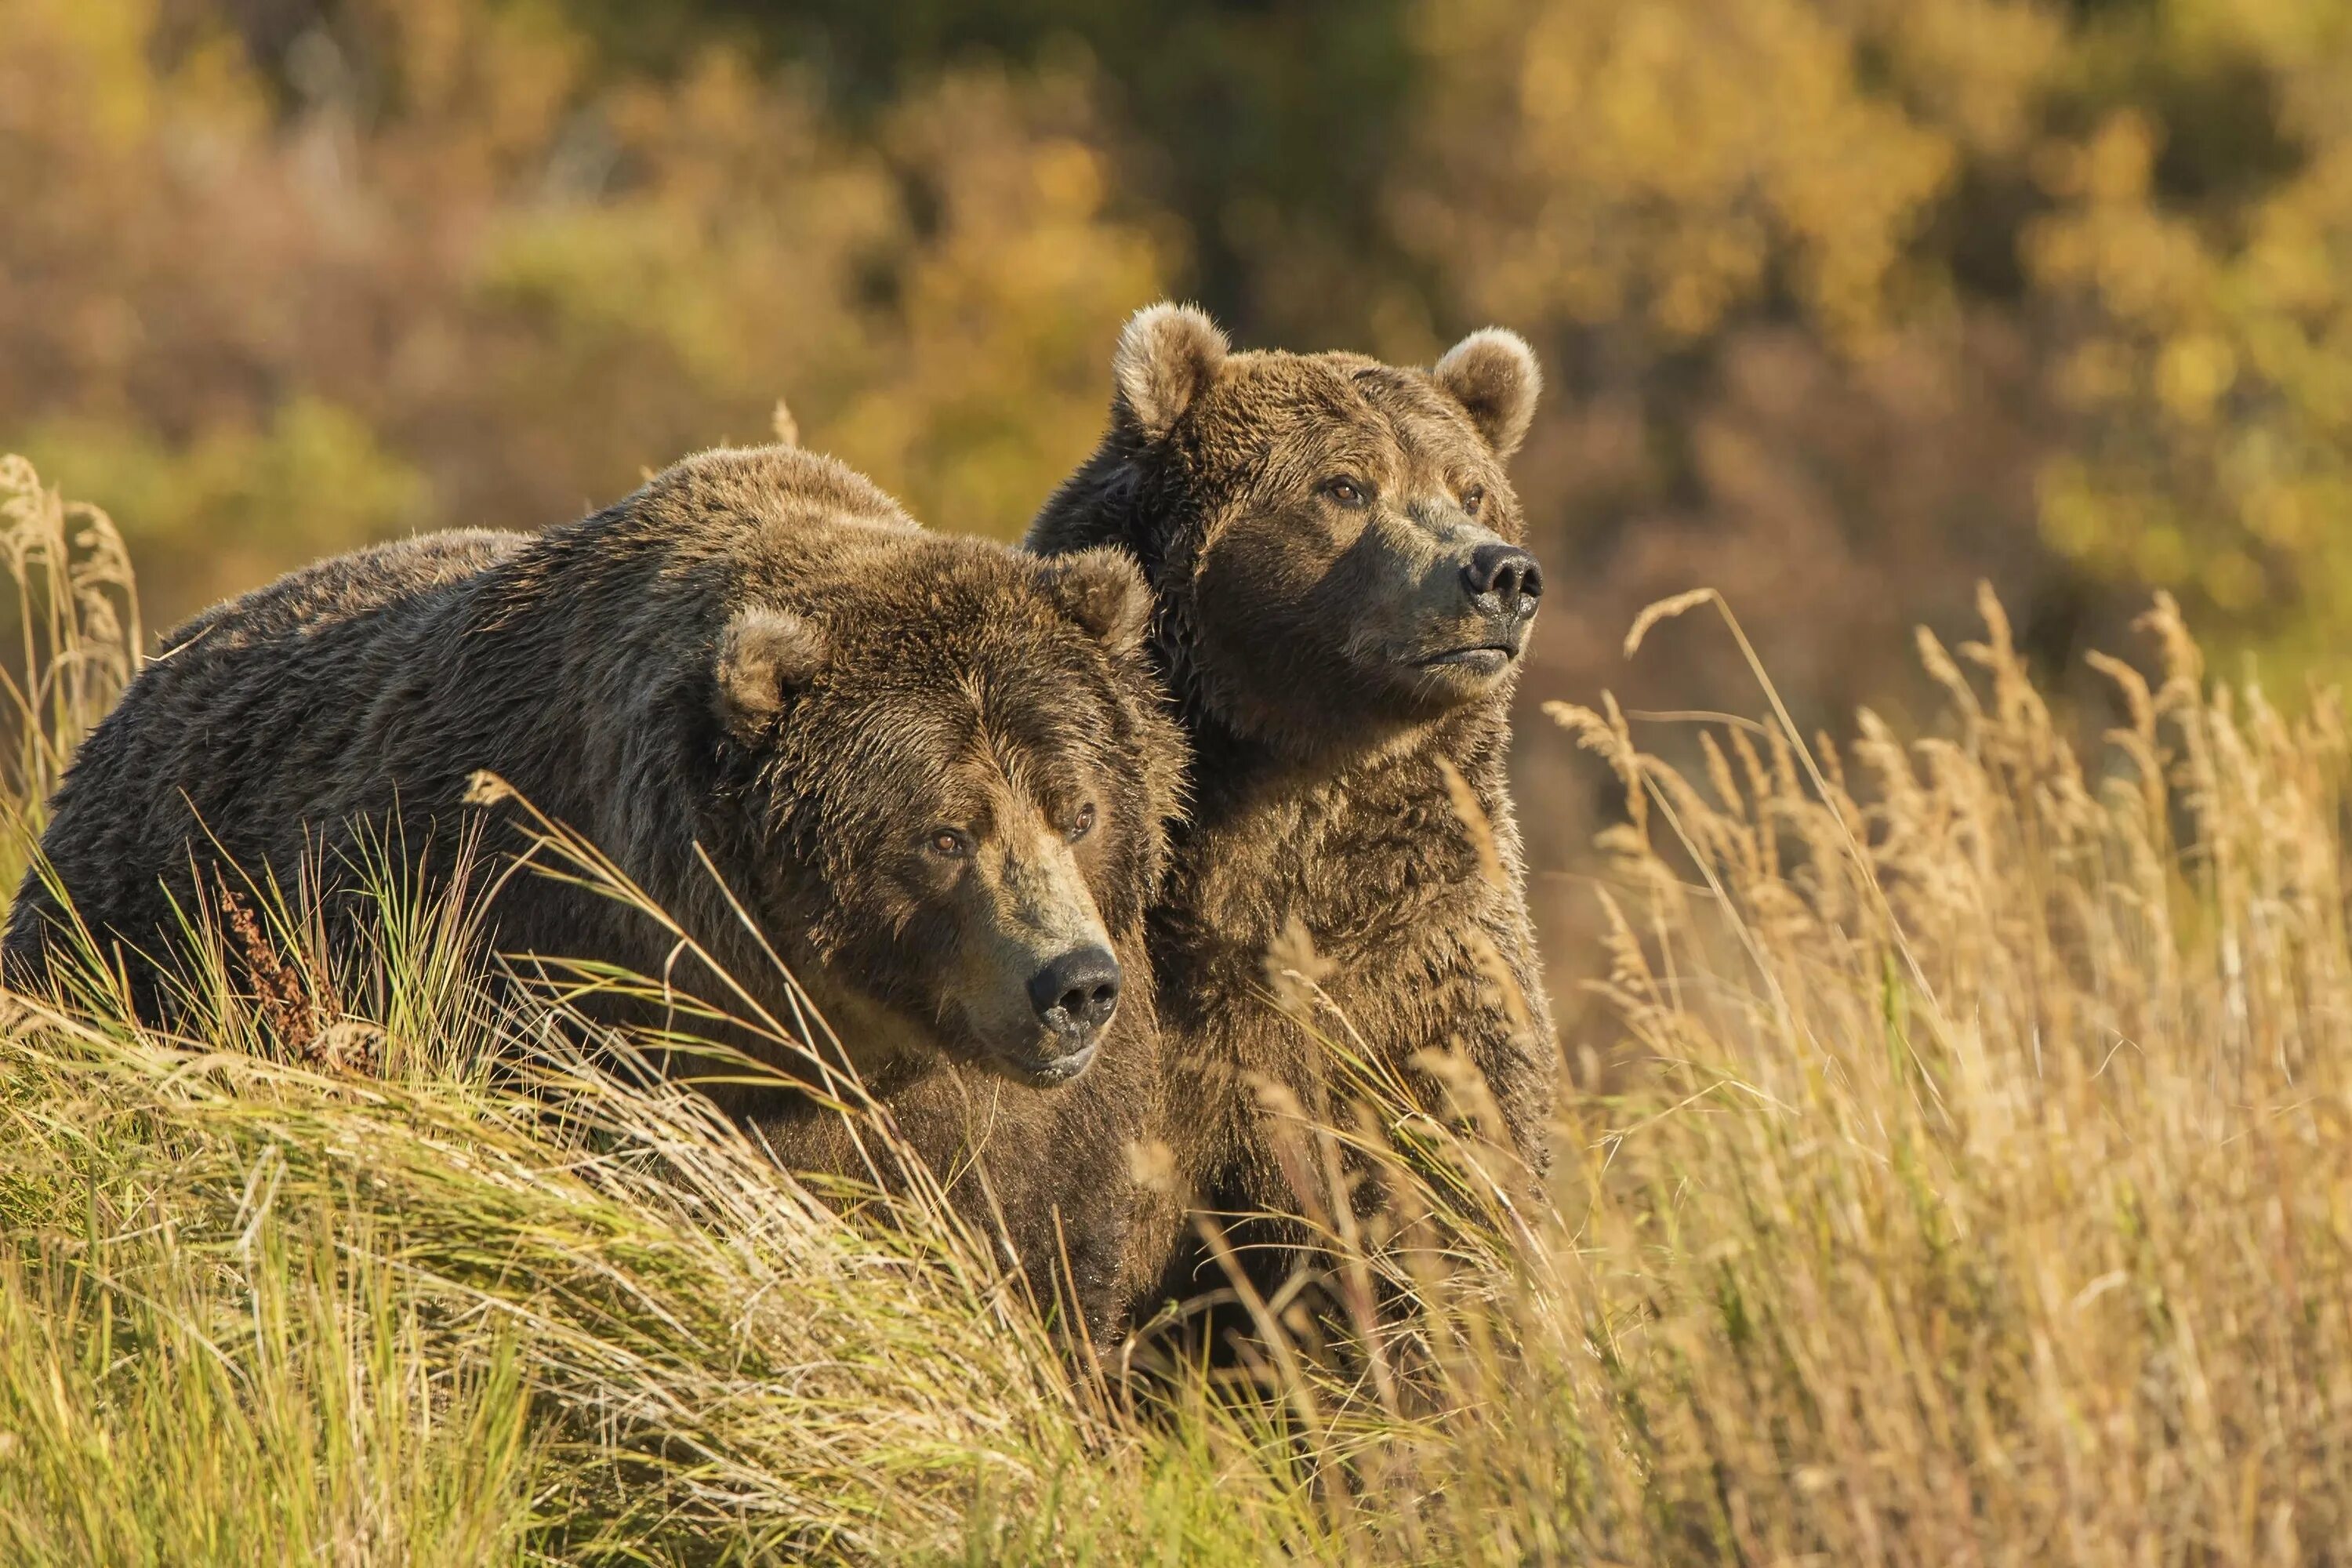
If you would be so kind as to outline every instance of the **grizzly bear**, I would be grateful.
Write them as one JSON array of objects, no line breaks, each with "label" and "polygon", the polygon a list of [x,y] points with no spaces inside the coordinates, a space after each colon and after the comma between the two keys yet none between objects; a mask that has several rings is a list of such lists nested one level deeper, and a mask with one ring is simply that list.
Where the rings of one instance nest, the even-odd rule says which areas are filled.
[{"label": "grizzly bear", "polygon": [[[1413,1084],[1422,1052],[1458,1051],[1483,1074],[1508,1142],[1531,1173],[1543,1168],[1557,1055],[1534,950],[1519,838],[1507,786],[1507,707],[1543,585],[1504,466],[1526,433],[1540,384],[1534,355],[1517,336],[1492,329],[1471,335],[1424,372],[1346,353],[1237,353],[1198,310],[1161,303],[1130,320],[1117,348],[1110,426],[1095,452],[1043,506],[1027,543],[1048,558],[1115,545],[1138,559],[1157,598],[1150,647],[1192,747],[1188,818],[1174,829],[1170,879],[1149,917],[1176,1188],[1235,1231],[1234,1248],[1262,1278],[1298,1265],[1303,1224],[1240,1217],[1299,1212],[1265,1084],[1285,1087],[1307,1111],[1339,1116],[1338,1067],[1269,984],[1269,961],[1311,971],[1386,1077]],[[1220,1282],[1201,1249],[1166,1229],[1135,1236],[1137,1247],[1159,1250],[1158,1290],[1181,1297]]]},{"label": "grizzly bear", "polygon": [[[733,993],[642,910],[520,867],[492,879],[484,938],[513,972],[593,962],[658,978],[712,1008],[794,1025],[796,982],[908,1142],[983,1216],[1001,1207],[1011,1247],[1036,1282],[1076,1292],[1094,1330],[1109,1329],[1126,1218],[1128,1152],[1154,1072],[1154,1026],[1141,916],[1160,873],[1181,751],[1140,647],[1150,600],[1136,568],[1112,551],[1048,563],[996,545],[925,532],[871,483],[830,458],[774,447],[710,452],[676,466],[609,510],[536,536],[467,531],[414,540],[323,563],[206,614],[173,635],[76,755],[5,939],[12,976],[37,979],[69,928],[53,883],[151,1016],[171,1013],[169,970],[181,919],[231,885],[315,889],[331,934],[356,921],[366,860],[388,843],[444,879],[469,838],[494,856],[526,852],[520,810],[468,792],[478,769],[496,774],[533,809],[583,835],[673,917],[744,994]],[[709,1086],[733,1111],[761,1121],[788,1163],[848,1166],[850,1147],[804,1094],[733,1082]],[[827,1044],[749,1029],[738,1043],[805,1081]]]}]

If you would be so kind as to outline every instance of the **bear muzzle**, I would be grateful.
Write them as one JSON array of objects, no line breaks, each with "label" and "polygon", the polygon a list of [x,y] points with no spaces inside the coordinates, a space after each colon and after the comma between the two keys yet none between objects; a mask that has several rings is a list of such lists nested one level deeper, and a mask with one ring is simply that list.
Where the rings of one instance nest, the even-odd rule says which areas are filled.
[{"label": "bear muzzle", "polygon": [[1065,952],[1041,967],[1030,979],[1025,989],[1043,1035],[1036,1056],[1022,1062],[1004,1061],[1003,1065],[1034,1084],[1054,1084],[1074,1079],[1093,1061],[1101,1035],[1117,1011],[1122,983],[1120,967],[1108,949],[1095,942]]},{"label": "bear muzzle", "polygon": [[1501,675],[1522,653],[1544,589],[1540,569],[1531,553],[1517,546],[1493,540],[1478,543],[1459,561],[1448,603],[1441,613],[1442,628],[1410,661],[1419,668],[1477,681]]},{"label": "bear muzzle", "polygon": [[1063,954],[1041,969],[1029,982],[1027,991],[1039,1018],[1053,1036],[1067,1040],[1090,1041],[1108,1023],[1118,1005],[1122,976],[1116,959],[1105,946],[1091,944]]}]

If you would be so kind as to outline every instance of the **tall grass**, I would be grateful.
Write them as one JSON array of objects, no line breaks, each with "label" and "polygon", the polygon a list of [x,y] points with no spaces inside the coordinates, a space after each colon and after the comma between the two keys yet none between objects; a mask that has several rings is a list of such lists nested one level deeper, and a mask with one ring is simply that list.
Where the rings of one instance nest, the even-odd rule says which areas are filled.
[{"label": "tall grass", "polygon": [[[282,1030],[225,984],[199,1037],[162,1039],[100,1009],[12,1002],[0,1058],[0,1561],[35,1563],[471,1562],[2206,1563],[2335,1561],[2352,1534],[2352,958],[2345,931],[2347,734],[2336,698],[2215,687],[2168,604],[2148,617],[2152,677],[2111,661],[2119,722],[2087,751],[2043,705],[1990,601],[1980,643],[1919,649],[1948,703],[1927,739],[1905,742],[1866,713],[1847,745],[1798,736],[1767,685],[1759,719],[1710,729],[1687,775],[1657,760],[1614,706],[1554,708],[1625,784],[1626,814],[1592,882],[1611,930],[1565,1092],[1547,1200],[1531,1205],[1465,1119],[1432,1120],[1367,1079],[1370,1115],[1296,1131],[1302,1203],[1330,1226],[1337,1313],[1262,1300],[1239,1373],[1187,1367],[1143,1383],[1068,1356],[972,1233],[922,1194],[826,1205],[689,1091],[572,1053],[522,1004],[491,1006],[450,973],[463,917],[426,910],[391,920],[381,983],[310,1000],[376,1032],[363,1066],[283,1050]],[[1321,960],[1280,954],[1277,993],[1345,1066],[1358,1044],[1315,988]],[[1362,1226],[1326,1186],[1343,1143],[1370,1152],[1391,1221]],[[39,713],[26,755],[63,755],[97,689]]]},{"label": "tall grass", "polygon": [[0,721],[5,722],[10,748],[0,759],[0,800],[11,812],[17,842],[0,859],[0,871],[12,889],[23,869],[25,850],[37,835],[38,812],[62,778],[73,745],[106,711],[136,668],[142,642],[132,569],[121,534],[105,512],[42,486],[31,465],[20,456],[0,456],[0,559],[15,594],[6,603],[6,617],[15,622],[12,656],[0,669]]}]

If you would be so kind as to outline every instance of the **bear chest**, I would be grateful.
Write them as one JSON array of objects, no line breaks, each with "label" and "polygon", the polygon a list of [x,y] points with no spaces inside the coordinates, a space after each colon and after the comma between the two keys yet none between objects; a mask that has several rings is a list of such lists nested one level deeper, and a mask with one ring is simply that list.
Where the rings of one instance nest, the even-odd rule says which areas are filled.
[{"label": "bear chest", "polygon": [[1254,988],[1262,984],[1267,952],[1296,922],[1321,955],[1346,965],[1373,964],[1417,945],[1435,930],[1475,919],[1484,888],[1475,858],[1446,802],[1423,796],[1367,799],[1329,791],[1261,803],[1255,809],[1203,824],[1177,849],[1167,935],[1179,959],[1202,981]]}]

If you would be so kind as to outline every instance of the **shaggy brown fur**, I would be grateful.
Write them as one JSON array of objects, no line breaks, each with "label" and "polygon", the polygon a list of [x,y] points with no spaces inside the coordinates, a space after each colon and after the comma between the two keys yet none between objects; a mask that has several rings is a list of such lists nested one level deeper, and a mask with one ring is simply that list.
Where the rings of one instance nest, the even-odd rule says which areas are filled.
[{"label": "shaggy brown fur", "polygon": [[[1524,435],[1539,384],[1533,355],[1513,334],[1475,333],[1426,372],[1339,353],[1236,353],[1201,312],[1162,304],[1131,321],[1118,348],[1111,426],[1098,449],[1041,510],[1028,543],[1047,555],[1114,544],[1140,561],[1159,601],[1151,645],[1194,748],[1191,820],[1176,830],[1169,889],[1150,917],[1168,1077],[1161,1092],[1181,1184],[1214,1214],[1297,1210],[1257,1079],[1284,1085],[1311,1111],[1336,1113],[1334,1065],[1272,994],[1269,953],[1311,970],[1370,1049],[1410,1081],[1418,1053],[1458,1049],[1483,1072],[1516,1152],[1533,1168],[1542,1163],[1556,1052],[1533,950],[1518,835],[1506,785],[1508,699],[1540,586],[1503,464]],[[1196,1251],[1173,1234],[1138,1234],[1138,1247],[1161,1248],[1163,1289],[1181,1297],[1218,1282]],[[1239,1226],[1236,1245],[1302,1240],[1297,1226]],[[1296,1259],[1268,1248],[1257,1259],[1269,1275]],[[1451,764],[1474,806],[1458,805],[1443,764]]]},{"label": "shaggy brown fur", "polygon": [[[57,799],[43,853],[99,941],[169,963],[176,917],[241,872],[290,889],[305,861],[325,897],[331,933],[356,920],[356,867],[386,833],[430,873],[482,819],[465,801],[470,774],[486,769],[610,855],[780,1021],[796,1016],[771,943],[845,1041],[846,1054],[921,1154],[978,1209],[983,1176],[1003,1206],[1016,1256],[1037,1270],[1066,1255],[1095,1329],[1110,1328],[1128,1196],[1128,1154],[1156,1068],[1143,908],[1160,876],[1181,751],[1139,647],[1150,598],[1131,563],[1108,551],[1057,563],[920,531],[873,485],[832,460],[782,447],[709,453],[676,467],[612,510],[541,536],[451,533],[320,563],[189,623],[86,742]],[[725,1005],[715,977],[677,963],[656,923],[625,905],[525,870],[499,882],[487,939],[507,955],[611,963]],[[790,1092],[759,1098],[739,1086],[713,1090],[764,1122],[789,1163],[856,1173],[836,1125]],[[38,879],[26,879],[5,941],[16,975],[37,975],[61,912]],[[142,1012],[169,1010],[156,965],[127,965]],[[748,931],[696,855],[700,847],[754,918]],[[494,852],[523,843],[509,806],[488,833]],[[1076,956],[1084,995],[1046,986]],[[787,1072],[806,1065],[772,1042],[763,1048]]]}]

